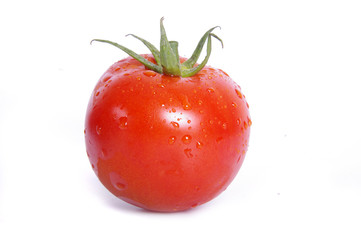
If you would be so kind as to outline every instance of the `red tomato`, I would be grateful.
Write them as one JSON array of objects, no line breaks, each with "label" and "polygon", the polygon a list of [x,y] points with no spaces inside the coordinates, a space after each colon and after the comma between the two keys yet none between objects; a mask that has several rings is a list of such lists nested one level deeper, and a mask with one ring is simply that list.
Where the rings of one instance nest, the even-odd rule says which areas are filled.
[{"label": "red tomato", "polygon": [[[224,71],[206,66],[193,77],[179,77],[166,75],[150,70],[133,58],[129,57],[113,64],[100,79],[93,92],[87,110],[85,126],[86,149],[93,169],[104,186],[117,197],[131,204],[148,210],[166,212],[180,211],[195,207],[209,201],[224,191],[234,178],[242,165],[248,145],[251,123],[247,102],[238,85]],[[153,55],[142,55],[148,60],[155,63]],[[180,62],[186,61],[181,58]]]},{"label": "red tomato", "polygon": [[148,70],[136,60],[130,57],[116,63],[108,69],[99,81],[93,92],[87,111],[85,130],[87,152],[94,171],[106,188],[116,196],[139,207],[157,211],[180,211],[202,204],[212,199],[225,190],[236,175],[243,162],[247,148],[251,123],[247,103],[240,89],[225,72],[207,66],[193,77],[185,78],[167,76]]}]

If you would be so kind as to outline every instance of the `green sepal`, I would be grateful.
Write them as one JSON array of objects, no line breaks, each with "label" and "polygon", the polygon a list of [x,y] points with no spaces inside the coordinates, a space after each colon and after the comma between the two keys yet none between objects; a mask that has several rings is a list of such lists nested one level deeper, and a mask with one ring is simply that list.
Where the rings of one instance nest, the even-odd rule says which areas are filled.
[{"label": "green sepal", "polygon": [[182,70],[182,77],[188,77],[192,76],[196,74],[200,71],[201,71],[208,61],[211,54],[212,47],[211,46],[211,37],[215,37],[217,39],[221,41],[223,47],[223,43],[222,41],[219,37],[214,34],[210,33],[212,34],[209,34],[207,44],[207,53],[205,58],[202,62],[202,63],[195,67],[190,69],[186,69]]},{"label": "green sepal", "polygon": [[188,69],[193,67],[196,63],[202,51],[204,45],[211,32],[216,28],[221,28],[218,26],[216,26],[207,31],[200,40],[198,44],[191,57],[186,61],[182,64],[182,68],[184,69]]},{"label": "green sepal", "polygon": [[141,41],[144,45],[148,47],[148,48],[151,52],[158,65],[161,66],[160,53],[158,49],[152,44],[144,39],[141,38],[133,34],[128,34],[125,36],[132,36],[137,39]]},{"label": "green sepal", "polygon": [[[213,37],[220,41],[223,49],[223,41],[216,35],[212,33],[213,29],[220,27],[218,26],[214,27],[210,29],[203,35],[190,58],[181,64],[178,51],[178,42],[174,41],[168,41],[165,29],[164,30],[163,22],[164,18],[161,18],[160,23],[161,36],[160,47],[160,51],[153,45],[147,41],[137,36],[132,34],[127,34],[134,37],[142,42],[151,52],[157,64],[153,63],[129,49],[117,43],[111,41],[99,39],[93,39],[92,41],[104,42],[112,45],[122,50],[135,59],[147,67],[147,68],[159,73],[173,76],[190,77],[196,74],[205,66],[209,59],[212,50],[211,43],[212,43],[211,38]],[[197,61],[200,56],[206,40],[207,40],[207,51],[205,59],[199,65],[195,66]]]},{"label": "green sepal", "polygon": [[159,73],[162,73],[162,68],[159,66],[149,61],[143,57],[137,54],[131,50],[119,44],[108,40],[98,39],[94,39],[90,42],[92,43],[94,41],[107,43],[112,45],[122,50],[135,59],[141,63],[148,68]]}]

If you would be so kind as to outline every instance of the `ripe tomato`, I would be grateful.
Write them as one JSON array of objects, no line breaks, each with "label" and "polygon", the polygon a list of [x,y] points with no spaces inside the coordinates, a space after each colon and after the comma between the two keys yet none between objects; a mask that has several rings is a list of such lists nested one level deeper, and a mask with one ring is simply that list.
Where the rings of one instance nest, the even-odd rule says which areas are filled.
[{"label": "ripe tomato", "polygon": [[[196,74],[190,77],[170,76],[150,70],[131,56],[112,65],[99,80],[91,96],[86,114],[85,131],[87,153],[94,171],[104,186],[117,197],[129,203],[148,210],[167,212],[186,210],[211,200],[227,188],[236,175],[242,164],[247,150],[251,123],[247,103],[239,87],[224,71],[206,66]],[[148,61],[156,63],[155,58],[151,55],[141,55]],[[180,64],[187,60],[180,57]]]}]

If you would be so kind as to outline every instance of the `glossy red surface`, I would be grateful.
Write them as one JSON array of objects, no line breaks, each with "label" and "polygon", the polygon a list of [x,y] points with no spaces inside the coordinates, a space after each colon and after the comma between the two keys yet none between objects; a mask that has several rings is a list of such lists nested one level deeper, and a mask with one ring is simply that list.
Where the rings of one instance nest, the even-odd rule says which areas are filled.
[{"label": "glossy red surface", "polygon": [[[202,204],[212,199],[226,189],[236,175],[243,162],[248,144],[251,122],[248,109],[248,104],[238,85],[222,70],[206,67],[193,77],[187,78],[166,76],[147,69],[134,59],[129,57],[112,65],[99,80],[93,92],[88,106],[85,127],[86,148],[92,166],[99,179],[108,190],[124,201],[149,210],[170,212],[185,210]],[[143,55],[148,59],[152,60],[151,55]]]}]

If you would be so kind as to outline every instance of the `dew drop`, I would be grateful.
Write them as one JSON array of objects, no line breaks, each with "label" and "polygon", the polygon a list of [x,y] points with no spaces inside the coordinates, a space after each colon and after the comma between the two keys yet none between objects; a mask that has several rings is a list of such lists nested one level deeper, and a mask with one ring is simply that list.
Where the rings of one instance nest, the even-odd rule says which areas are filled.
[{"label": "dew drop", "polygon": [[179,123],[172,121],[171,124],[174,128],[179,128]]},{"label": "dew drop", "polygon": [[101,133],[101,126],[100,128],[97,124],[96,129],[96,131],[99,136]]},{"label": "dew drop", "polygon": [[185,144],[190,144],[192,140],[192,137],[189,135],[184,135],[182,138],[182,142]]},{"label": "dew drop", "polygon": [[250,127],[252,124],[251,118],[250,120],[248,117],[248,126]]},{"label": "dew drop", "polygon": [[118,182],[115,184],[115,185],[118,190],[124,190],[126,187],[126,185],[122,183]]},{"label": "dew drop", "polygon": [[221,72],[225,75],[229,77],[229,75],[225,72],[223,70],[219,69],[220,71]]},{"label": "dew drop", "polygon": [[196,145],[197,149],[201,149],[202,148],[204,144],[202,142],[198,141],[197,141]]},{"label": "dew drop", "polygon": [[98,90],[95,95],[95,96],[99,96],[100,92]]},{"label": "dew drop", "polygon": [[149,70],[145,71],[144,70],[143,74],[148,77],[152,77],[156,76],[157,73],[153,71]]},{"label": "dew drop", "polygon": [[212,88],[208,88],[207,91],[210,93],[214,93],[216,91]]},{"label": "dew drop", "polygon": [[122,191],[126,189],[127,187],[127,185],[123,178],[117,173],[116,172],[112,172],[109,174],[110,180],[111,182],[115,189],[116,188],[118,190]]},{"label": "dew drop", "polygon": [[236,108],[237,106],[237,104],[233,102],[232,103],[231,105]]},{"label": "dew drop", "polygon": [[169,136],[168,142],[170,145],[174,144],[176,140],[176,137],[175,136],[171,136],[170,138]]},{"label": "dew drop", "polygon": [[225,131],[227,128],[227,124],[225,123],[224,124],[223,122],[222,127]]},{"label": "dew drop", "polygon": [[174,113],[177,111],[175,110],[177,109],[173,108],[170,110]]},{"label": "dew drop", "polygon": [[193,208],[194,208],[198,206],[198,203],[196,203],[191,206]]},{"label": "dew drop", "polygon": [[246,104],[246,105],[249,110],[249,105],[247,101]]},{"label": "dew drop", "polygon": [[191,122],[191,120],[187,120],[187,123],[190,124]]},{"label": "dew drop", "polygon": [[247,129],[248,128],[248,124],[245,120],[244,122],[244,129]]},{"label": "dew drop", "polygon": [[223,137],[218,137],[216,140],[217,143],[220,143],[223,139]]},{"label": "dew drop", "polygon": [[188,110],[192,109],[192,107],[188,100],[188,99],[187,95],[184,99],[182,105],[183,103],[183,108],[184,110]]},{"label": "dew drop", "polygon": [[192,150],[188,148],[184,150],[185,155],[189,158],[192,158],[193,156],[192,152],[191,154]]},{"label": "dew drop", "polygon": [[119,120],[119,128],[124,129],[126,128],[128,124],[127,119],[127,117],[120,117]]},{"label": "dew drop", "polygon": [[241,92],[237,89],[235,89],[235,91],[238,97],[242,99],[243,97]]},{"label": "dew drop", "polygon": [[111,78],[111,76],[107,76],[101,81],[106,82]]}]

